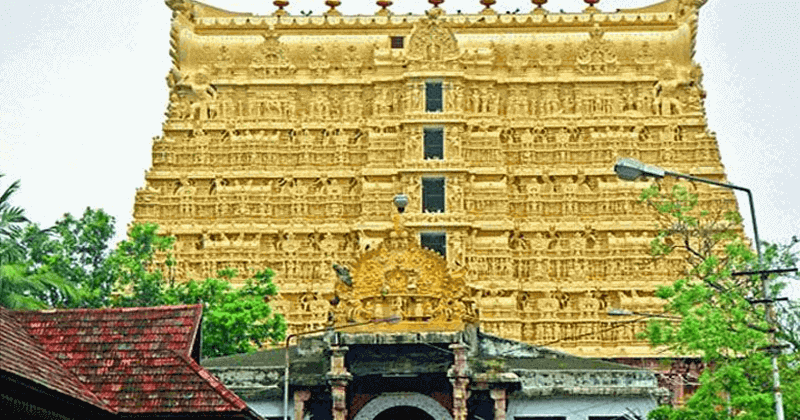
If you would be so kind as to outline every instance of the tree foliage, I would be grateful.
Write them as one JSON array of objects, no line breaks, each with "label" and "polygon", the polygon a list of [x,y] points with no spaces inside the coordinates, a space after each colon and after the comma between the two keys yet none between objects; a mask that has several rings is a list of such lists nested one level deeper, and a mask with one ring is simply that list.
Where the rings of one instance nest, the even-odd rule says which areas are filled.
[{"label": "tree foliage", "polygon": [[114,306],[148,306],[203,303],[204,307],[202,353],[208,357],[255,351],[263,343],[280,341],[285,336],[286,324],[282,315],[273,313],[268,301],[277,294],[277,288],[272,281],[274,273],[267,269],[258,272],[241,287],[232,287],[231,280],[239,274],[233,269],[220,270],[217,278],[210,278],[182,283],[164,275],[159,262],[163,260],[163,266],[171,270],[175,263],[171,254],[174,238],[158,234],[158,225],[150,223],[134,224],[129,233],[129,239],[120,242],[108,260],[115,279],[113,295],[110,300]]},{"label": "tree foliage", "polygon": [[235,288],[229,283],[237,274],[236,270],[228,269],[218,271],[219,278],[209,278],[203,281],[190,281],[186,283],[175,283],[165,290],[165,297],[168,303],[204,303],[206,308],[204,313],[203,336],[203,354],[210,357],[254,351],[266,341],[274,343],[285,338],[286,324],[282,315],[273,314],[268,299],[277,294],[277,288],[271,280],[275,273],[268,269],[258,272],[241,287]]},{"label": "tree foliage", "polygon": [[[668,300],[665,310],[680,321],[653,318],[649,323],[645,335],[654,346],[667,346],[676,354],[701,356],[706,367],[699,379],[700,386],[683,407],[662,406],[650,414],[651,419],[754,419],[775,418],[770,356],[762,350],[771,344],[769,334],[772,327],[767,321],[764,307],[750,302],[766,298],[760,276],[733,276],[735,272],[756,270],[763,267],[792,267],[797,260],[791,246],[766,245],[762,264],[741,235],[741,217],[734,211],[700,209],[697,196],[679,184],[666,193],[658,183],[642,191],[641,198],[658,216],[660,232],[650,245],[653,256],[664,257],[678,251],[685,257],[686,269],[682,278],[658,290],[657,296]],[[786,418],[798,418],[800,414],[800,388],[797,353],[793,351],[779,356]],[[792,325],[789,321],[798,317],[796,309],[788,308],[789,312],[774,329],[778,339],[797,348],[797,324]],[[776,283],[770,292],[779,293],[783,285]]]},{"label": "tree foliage", "polygon": [[149,223],[132,225],[127,238],[112,249],[110,242],[114,235],[114,219],[102,210],[87,208],[79,219],[67,213],[51,227],[44,230],[26,220],[22,208],[10,206],[10,198],[20,186],[15,181],[0,197],[0,306],[15,309],[40,309],[50,307],[128,307],[202,303],[204,307],[202,352],[206,357],[253,351],[264,343],[282,340],[287,326],[282,315],[273,313],[268,302],[278,291],[272,280],[274,274],[269,268],[258,272],[241,287],[233,287],[230,281],[237,276],[236,270],[221,270],[216,278],[179,283],[170,275],[176,262],[171,254],[174,238],[159,234],[157,225]]},{"label": "tree foliage", "polygon": [[[63,296],[74,296],[76,292],[72,285],[61,277],[47,270],[33,270],[30,263],[25,259],[26,249],[23,238],[25,232],[41,234],[36,227],[28,227],[29,223],[22,208],[11,205],[11,197],[21,187],[18,179],[5,189],[0,197],[0,306],[15,309],[39,309],[47,307],[49,302],[45,296],[51,291],[58,291]],[[5,175],[0,174],[0,179]]]},{"label": "tree foliage", "polygon": [[51,227],[44,232],[35,225],[28,225],[23,235],[23,241],[26,251],[26,262],[30,272],[40,273],[48,272],[63,279],[76,288],[74,295],[65,295],[57,289],[49,291],[43,298],[53,307],[101,307],[110,305],[109,299],[115,279],[108,260],[111,253],[110,242],[114,234],[114,218],[100,209],[87,208],[79,219],[68,213],[64,215]]},{"label": "tree foliage", "polygon": [[[24,209],[11,205],[11,197],[20,187],[20,180],[15,180],[12,184],[7,187],[0,196],[0,265],[16,262],[24,255],[24,249],[19,241],[20,234],[24,226],[28,221],[24,214]],[[0,173],[0,180],[5,175]]]}]

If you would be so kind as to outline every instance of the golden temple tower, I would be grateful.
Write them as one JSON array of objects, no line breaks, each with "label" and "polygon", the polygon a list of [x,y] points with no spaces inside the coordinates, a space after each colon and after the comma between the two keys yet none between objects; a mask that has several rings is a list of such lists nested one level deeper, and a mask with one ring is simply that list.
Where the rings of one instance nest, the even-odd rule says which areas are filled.
[{"label": "golden temple tower", "polygon": [[[320,328],[327,320],[338,279],[332,265],[352,268],[364,253],[374,250],[395,231],[393,197],[400,192],[411,198],[398,223],[425,247],[441,253],[450,272],[461,272],[483,330],[503,337],[556,348],[581,356],[636,357],[654,354],[636,335],[643,325],[629,322],[622,328],[606,313],[611,307],[651,313],[660,310],[655,287],[678,278],[681,258],[652,262],[648,246],[656,232],[655,217],[636,201],[643,184],[618,181],[611,168],[618,157],[632,157],[678,171],[720,180],[725,178],[715,137],[707,130],[703,104],[702,71],[692,59],[700,0],[669,0],[645,8],[606,13],[591,6],[582,13],[550,13],[540,6],[521,14],[496,14],[488,1],[480,15],[449,14],[436,4],[423,15],[393,15],[385,1],[374,16],[342,16],[334,7],[322,16],[288,16],[283,0],[272,17],[228,12],[190,0],[166,0],[173,13],[170,41],[173,66],[169,73],[170,103],[162,135],[152,141],[153,164],[135,198],[135,220],[156,222],[176,238],[177,278],[204,278],[227,266],[238,269],[242,278],[263,267],[273,268],[281,299],[274,306],[287,317],[291,333]],[[733,197],[728,191],[697,185],[702,201],[731,205]],[[395,309],[406,314],[414,309],[400,296]]]}]

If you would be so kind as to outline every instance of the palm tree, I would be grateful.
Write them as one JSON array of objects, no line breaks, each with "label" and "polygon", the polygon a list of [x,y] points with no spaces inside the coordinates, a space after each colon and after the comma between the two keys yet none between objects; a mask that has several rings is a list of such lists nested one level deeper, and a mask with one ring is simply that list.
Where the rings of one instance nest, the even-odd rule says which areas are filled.
[{"label": "palm tree", "polygon": [[[76,288],[48,269],[30,270],[25,260],[26,254],[26,249],[22,241],[23,228],[29,223],[22,208],[10,205],[11,196],[21,187],[18,179],[12,183],[0,196],[0,306],[13,309],[40,309],[48,306],[54,294],[71,297],[76,296]],[[0,179],[5,175],[0,174]]]},{"label": "palm tree", "polygon": [[[24,256],[24,248],[19,239],[20,234],[24,225],[30,221],[25,217],[23,208],[12,206],[10,201],[11,197],[20,187],[20,182],[16,179],[0,196],[0,265],[15,262],[21,260]],[[0,179],[5,175],[0,173]]]}]

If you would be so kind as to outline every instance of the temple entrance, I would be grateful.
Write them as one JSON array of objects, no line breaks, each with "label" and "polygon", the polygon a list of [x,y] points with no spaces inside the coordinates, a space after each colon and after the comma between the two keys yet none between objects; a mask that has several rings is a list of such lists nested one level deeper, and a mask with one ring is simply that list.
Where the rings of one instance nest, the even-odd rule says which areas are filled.
[{"label": "temple entrance", "polygon": [[392,393],[384,393],[372,399],[362,408],[355,415],[354,420],[398,420],[403,419],[438,420],[453,420],[452,415],[434,399],[428,396],[422,394],[410,392],[394,392]]},{"label": "temple entrance", "polygon": [[396,406],[385,410],[376,416],[373,420],[408,420],[412,419],[417,420],[435,420],[431,415],[419,408],[407,406]]}]

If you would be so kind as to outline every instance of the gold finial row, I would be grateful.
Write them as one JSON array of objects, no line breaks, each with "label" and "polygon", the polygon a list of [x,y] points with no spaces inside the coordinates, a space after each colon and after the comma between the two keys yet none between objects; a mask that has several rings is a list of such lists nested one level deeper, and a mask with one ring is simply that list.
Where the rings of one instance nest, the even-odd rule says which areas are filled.
[{"label": "gold finial row", "polygon": [[388,10],[388,7],[392,5],[394,3],[392,1],[386,0],[378,0],[380,1],[376,1],[376,4],[382,8],[376,12],[377,15],[382,16],[387,16],[391,14],[391,11]]},{"label": "gold finial row", "polygon": [[484,7],[484,8],[481,12],[481,14],[488,14],[486,15],[496,14],[496,12],[490,7],[496,3],[496,0],[480,0],[480,5],[481,3]]},{"label": "gold finial row", "polygon": [[586,3],[590,5],[583,11],[589,13],[595,13],[600,11],[598,9],[593,6],[601,0],[584,0],[585,4]]},{"label": "gold finial row", "polygon": [[287,0],[274,0],[272,4],[278,8],[273,14],[275,16],[284,16],[288,14],[288,13],[283,9],[289,5],[289,1]]},{"label": "gold finial row", "polygon": [[531,0],[531,2],[537,6],[536,8],[532,9],[531,13],[539,14],[543,14],[547,12],[547,10],[542,7],[543,5],[547,3],[548,0]]},{"label": "gold finial row", "polygon": [[[341,5],[341,0],[326,0],[325,3],[330,9],[324,13],[327,16],[341,16],[341,13],[335,8]],[[285,9],[289,4],[289,0],[274,0],[273,3],[278,9],[272,14],[276,16],[283,16],[288,14]],[[377,15],[386,16],[392,14],[388,9],[394,2],[387,0],[380,0],[375,3],[382,8],[376,12]],[[484,9],[480,12],[483,14],[497,14],[491,7],[498,2],[495,0],[480,0],[480,4],[484,5]],[[548,2],[548,0],[530,0],[537,7],[532,10],[532,13],[542,14],[548,12],[542,6]],[[589,5],[584,11],[590,13],[595,13],[599,11],[595,6],[601,0],[583,0]],[[439,5],[444,3],[444,0],[427,0],[435,8],[439,8]]]},{"label": "gold finial row", "polygon": [[324,13],[324,15],[329,16],[341,16],[341,13],[335,8],[342,4],[340,0],[326,0],[325,3],[330,9]]}]

